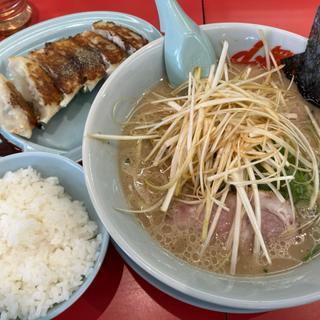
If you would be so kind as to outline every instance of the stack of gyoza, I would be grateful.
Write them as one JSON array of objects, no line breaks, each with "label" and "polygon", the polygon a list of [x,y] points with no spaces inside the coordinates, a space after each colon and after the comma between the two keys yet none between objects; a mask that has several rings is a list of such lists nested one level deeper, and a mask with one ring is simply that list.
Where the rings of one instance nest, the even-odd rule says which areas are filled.
[{"label": "stack of gyoza", "polygon": [[13,79],[13,83],[0,74],[0,126],[13,133],[29,138],[32,134],[32,129],[40,123],[45,125],[62,107],[66,107],[69,103],[80,90],[91,92],[100,80],[111,73],[126,57],[145,45],[148,41],[143,37],[132,30],[111,22],[98,21],[92,24],[92,31],[85,31],[69,38],[48,43],[42,48],[31,52],[26,56],[18,56],[9,58],[8,67]]}]

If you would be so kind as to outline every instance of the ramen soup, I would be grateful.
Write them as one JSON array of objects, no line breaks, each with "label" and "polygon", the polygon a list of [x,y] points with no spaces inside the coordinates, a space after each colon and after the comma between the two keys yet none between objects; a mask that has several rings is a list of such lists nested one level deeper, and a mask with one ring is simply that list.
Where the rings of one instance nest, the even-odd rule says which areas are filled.
[{"label": "ramen soup", "polygon": [[320,250],[320,233],[318,208],[319,176],[318,167],[320,152],[319,145],[319,110],[302,99],[293,81],[289,82],[282,74],[281,68],[276,65],[267,69],[255,67],[245,68],[226,62],[226,51],[224,47],[217,67],[212,67],[207,78],[201,77],[201,70],[197,68],[189,77],[189,81],[174,90],[164,80],[144,95],[123,124],[123,136],[93,135],[97,138],[110,139],[119,139],[119,160],[122,185],[130,206],[130,212],[134,213],[145,230],[164,248],[179,258],[206,270],[227,274],[250,275],[268,274],[288,270],[315,258]]}]

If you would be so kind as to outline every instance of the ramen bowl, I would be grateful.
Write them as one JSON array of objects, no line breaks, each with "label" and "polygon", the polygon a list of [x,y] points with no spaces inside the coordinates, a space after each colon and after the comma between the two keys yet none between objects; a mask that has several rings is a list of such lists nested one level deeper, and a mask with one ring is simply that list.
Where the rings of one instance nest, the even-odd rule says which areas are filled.
[{"label": "ramen bowl", "polygon": [[[141,226],[134,216],[121,213],[113,208],[128,208],[126,197],[122,189],[119,175],[117,142],[104,143],[88,137],[90,133],[122,134],[118,119],[123,119],[140,96],[165,76],[163,52],[163,39],[157,39],[132,56],[115,71],[101,89],[92,106],[86,123],[83,150],[83,161],[86,180],[90,195],[96,210],[109,233],[124,254],[143,273],[162,286],[163,290],[179,298],[178,294],[189,298],[188,302],[202,301],[204,307],[220,310],[238,312],[254,312],[284,308],[310,303],[320,298],[320,278],[316,276],[320,266],[320,260],[316,259],[292,270],[272,275],[245,277],[223,275],[202,270],[183,261],[161,248]],[[235,23],[223,23],[202,26],[217,51],[221,48],[221,43],[226,39],[229,43],[229,54],[249,50],[260,39],[256,30],[264,30],[266,38],[270,47],[280,46],[295,53],[305,51],[306,39],[298,35],[279,29],[259,25]],[[116,120],[113,111],[116,104]],[[263,50],[257,54],[263,55]]]}]

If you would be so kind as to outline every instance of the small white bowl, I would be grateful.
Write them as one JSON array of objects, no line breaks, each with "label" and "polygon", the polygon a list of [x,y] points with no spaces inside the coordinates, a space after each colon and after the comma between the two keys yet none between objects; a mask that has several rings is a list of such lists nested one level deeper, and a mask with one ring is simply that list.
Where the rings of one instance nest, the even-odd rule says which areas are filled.
[{"label": "small white bowl", "polygon": [[[195,299],[224,307],[226,311],[233,310],[260,311],[290,307],[304,304],[320,299],[320,278],[318,274],[320,266],[320,260],[316,259],[289,272],[261,277],[232,277],[204,271],[183,262],[161,248],[138,223],[135,218],[115,211],[113,207],[127,207],[127,201],[122,191],[119,177],[117,145],[115,143],[107,144],[85,137],[90,133],[96,132],[112,134],[120,134],[121,130],[119,124],[114,121],[113,112],[113,106],[120,101],[117,110],[122,117],[131,109],[132,103],[148,89],[159,81],[165,75],[163,56],[163,39],[158,39],[150,44],[123,63],[104,85],[97,96],[92,106],[86,123],[83,150],[83,161],[86,180],[90,196],[99,215],[111,236],[130,259],[147,273],[170,288]],[[235,23],[209,24],[203,27],[212,41],[215,48],[221,48],[222,40],[226,39],[230,45],[229,54],[248,49],[259,39],[257,32],[258,28],[264,30],[270,47],[279,45],[296,53],[304,51],[306,44],[306,39],[298,35],[283,30],[259,25]]]}]

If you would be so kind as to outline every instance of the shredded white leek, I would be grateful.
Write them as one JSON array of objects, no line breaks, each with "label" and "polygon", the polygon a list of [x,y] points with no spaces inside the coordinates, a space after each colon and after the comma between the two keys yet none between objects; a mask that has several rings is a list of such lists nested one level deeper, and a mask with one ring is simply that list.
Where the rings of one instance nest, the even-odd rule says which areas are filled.
[{"label": "shredded white leek", "polygon": [[[262,218],[262,206],[259,195],[259,185],[264,184],[282,204],[285,200],[279,191],[281,186],[286,186],[294,218],[294,203],[289,181],[293,181],[296,170],[301,170],[310,174],[310,184],[314,187],[310,203],[311,208],[318,198],[319,188],[319,175],[316,155],[308,140],[292,120],[297,119],[297,114],[282,110],[287,102],[291,82],[287,90],[281,89],[274,78],[278,73],[280,84],[283,80],[280,71],[283,66],[278,66],[273,56],[269,51],[263,34],[261,34],[265,47],[268,69],[260,74],[254,76],[251,67],[239,74],[227,62],[228,43],[224,42],[222,52],[217,66],[211,66],[208,78],[201,78],[199,67],[188,81],[172,91],[173,96],[167,97],[160,95],[152,103],[152,108],[158,111],[165,107],[165,112],[157,118],[150,116],[144,125],[132,123],[131,136],[92,134],[91,137],[103,140],[145,140],[152,145],[151,150],[144,159],[144,163],[151,167],[163,166],[168,174],[167,182],[159,186],[146,181],[148,188],[165,192],[161,202],[154,205],[167,213],[174,198],[191,205],[198,205],[204,213],[202,229],[202,239],[201,256],[210,242],[216,229],[220,218],[228,208],[226,204],[227,196],[236,191],[236,204],[235,217],[225,246],[232,248],[231,257],[231,274],[236,272],[242,220],[246,215],[254,231],[253,253],[258,256],[262,253],[270,264],[271,259],[261,232]],[[319,137],[320,130],[307,107],[305,108]],[[294,169],[294,173],[287,174],[289,165]],[[289,155],[295,159],[295,163],[289,163]]]}]

